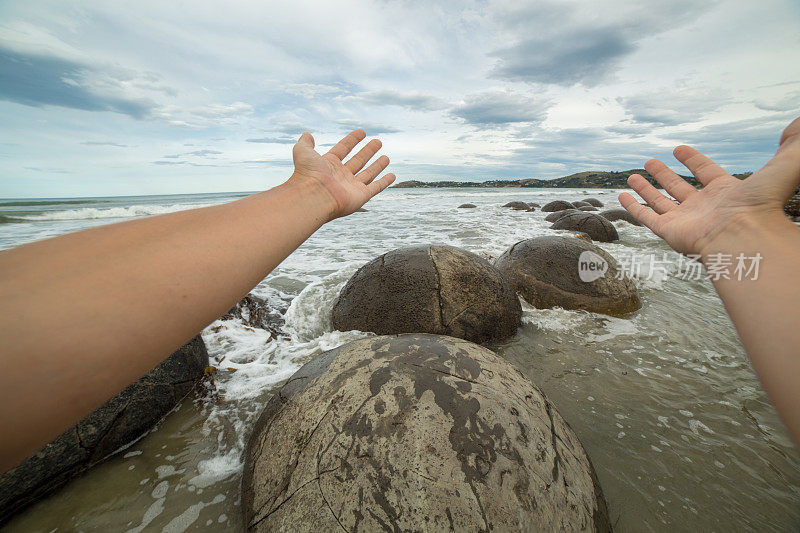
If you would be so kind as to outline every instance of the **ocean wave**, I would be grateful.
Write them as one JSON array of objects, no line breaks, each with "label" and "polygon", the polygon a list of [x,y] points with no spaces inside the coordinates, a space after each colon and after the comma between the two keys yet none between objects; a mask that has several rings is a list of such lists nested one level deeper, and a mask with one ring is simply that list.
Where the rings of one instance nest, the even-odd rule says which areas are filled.
[{"label": "ocean wave", "polygon": [[96,208],[92,207],[25,215],[0,215],[0,223],[15,222],[46,221],[87,220],[95,219],[126,218],[149,216],[162,214],[209,206],[215,204],[173,204],[171,205],[133,205],[128,207]]}]

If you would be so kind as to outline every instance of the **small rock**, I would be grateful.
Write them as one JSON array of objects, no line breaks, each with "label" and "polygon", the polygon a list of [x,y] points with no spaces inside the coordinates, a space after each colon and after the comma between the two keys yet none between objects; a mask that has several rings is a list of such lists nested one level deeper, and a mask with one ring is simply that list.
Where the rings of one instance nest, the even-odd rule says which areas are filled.
[{"label": "small rock", "polygon": [[558,200],[547,203],[540,209],[544,212],[553,212],[560,211],[568,209],[573,209],[576,207],[571,203],[566,201]]},{"label": "small rock", "polygon": [[551,229],[556,229],[576,231],[587,233],[594,241],[605,242],[611,242],[619,239],[618,233],[615,227],[606,219],[594,213],[579,212],[575,213],[569,213],[557,220],[551,227]]},{"label": "small rock", "polygon": [[626,210],[617,208],[619,209],[610,209],[599,212],[598,214],[608,220],[613,222],[618,220],[622,220],[636,226],[642,226],[642,224]]},{"label": "small rock", "polygon": [[474,204],[469,203],[465,203],[458,206],[459,209],[468,209],[475,208],[478,207]]},{"label": "small rock", "polygon": [[514,210],[527,210],[529,207],[527,203],[519,201],[514,201],[506,204],[501,207],[508,207],[513,209]]}]

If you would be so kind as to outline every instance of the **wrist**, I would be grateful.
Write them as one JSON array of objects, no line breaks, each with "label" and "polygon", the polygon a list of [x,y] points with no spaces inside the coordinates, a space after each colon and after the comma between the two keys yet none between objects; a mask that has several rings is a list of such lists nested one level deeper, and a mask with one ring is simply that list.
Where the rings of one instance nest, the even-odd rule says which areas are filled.
[{"label": "wrist", "polygon": [[338,207],[336,200],[320,181],[312,179],[293,173],[288,180],[278,187],[288,191],[292,191],[313,211],[320,214],[323,224],[335,218],[335,214]]}]

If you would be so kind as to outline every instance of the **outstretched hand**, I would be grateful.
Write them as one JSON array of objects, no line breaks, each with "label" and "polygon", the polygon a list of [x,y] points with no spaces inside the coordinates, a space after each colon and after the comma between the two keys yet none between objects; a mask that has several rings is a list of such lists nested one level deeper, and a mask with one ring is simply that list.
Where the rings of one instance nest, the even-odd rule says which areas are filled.
[{"label": "outstretched hand", "polygon": [[323,155],[315,151],[315,141],[309,132],[303,133],[293,149],[293,157],[295,170],[290,180],[310,182],[321,186],[324,191],[330,195],[333,207],[331,219],[348,215],[354,212],[370,199],[388,187],[395,179],[395,175],[390,173],[378,179],[374,179],[389,165],[389,157],[382,155],[366,168],[364,168],[382,146],[381,140],[373,139],[345,163],[344,158],[367,136],[363,130],[359,129],[350,133]]},{"label": "outstretched hand", "polygon": [[628,183],[651,207],[642,206],[629,192],[619,195],[620,204],[638,220],[666,241],[676,251],[687,254],[706,254],[715,250],[719,240],[729,233],[733,234],[740,225],[754,222],[767,224],[784,219],[782,208],[800,182],[800,117],[789,125],[783,133],[777,153],[764,167],[743,181],[733,177],[707,157],[689,146],[678,146],[674,151],[675,156],[704,186],[700,191],[688,183],[659,160],[651,159],[644,167],[675,200],[669,199],[639,174],[630,175]]}]

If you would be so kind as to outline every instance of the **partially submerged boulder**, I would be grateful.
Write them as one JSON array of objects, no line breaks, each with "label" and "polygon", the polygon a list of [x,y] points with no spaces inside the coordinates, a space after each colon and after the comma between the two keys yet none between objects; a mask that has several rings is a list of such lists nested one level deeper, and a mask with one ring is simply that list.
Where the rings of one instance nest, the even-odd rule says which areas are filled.
[{"label": "partially submerged boulder", "polygon": [[603,203],[597,199],[595,198],[586,198],[582,200],[582,201],[587,203],[593,206],[598,208],[603,207]]},{"label": "partially submerged boulder", "polygon": [[521,309],[519,301],[506,279],[486,260],[476,255],[454,247],[439,245],[429,245],[404,248],[388,252],[363,266],[353,275],[342,290],[333,308],[332,317],[334,327],[340,331],[357,330],[384,334],[422,332],[448,335],[478,342],[503,339],[515,334],[521,319]]},{"label": "partially submerged boulder", "polygon": [[617,208],[619,209],[610,209],[599,212],[598,214],[603,217],[612,222],[619,220],[622,220],[636,226],[642,226],[642,224],[626,210]]},{"label": "partially submerged boulder", "polygon": [[245,527],[257,531],[556,531],[611,531],[607,507],[590,460],[575,434],[541,390],[505,360],[483,347],[458,339],[423,333],[362,339],[324,353],[305,365],[271,398],[258,420],[247,448],[242,483],[242,506]]},{"label": "partially submerged boulder", "polygon": [[586,233],[595,241],[604,242],[610,242],[620,239],[616,229],[608,220],[594,213],[579,212],[569,213],[555,221],[550,229],[555,229],[575,231]]},{"label": "partially submerged boulder", "polygon": [[581,206],[578,208],[580,211],[589,212],[594,212],[599,211],[599,209],[595,207],[590,205],[585,205],[587,206]]},{"label": "partially submerged boulder", "polygon": [[558,200],[547,203],[540,209],[544,212],[554,212],[563,210],[568,209],[574,209],[575,207],[572,203],[565,201]]},{"label": "partially submerged boulder", "polygon": [[512,208],[514,210],[527,210],[529,207],[527,203],[519,201],[513,201],[503,205],[502,207]]},{"label": "partially submerged boulder", "polygon": [[532,208],[539,208],[542,206],[538,203],[534,202],[528,202],[528,205]]},{"label": "partially submerged boulder", "polygon": [[584,201],[576,201],[571,203],[576,207],[574,208],[588,207],[592,207],[591,204],[588,203]]},{"label": "partially submerged boulder", "polygon": [[475,208],[478,207],[474,204],[469,203],[465,203],[458,206],[459,209],[468,209]]},{"label": "partially submerged boulder", "polygon": [[521,241],[502,254],[494,263],[507,278],[514,288],[527,302],[538,308],[560,307],[566,309],[582,309],[593,312],[619,316],[638,310],[641,304],[636,287],[624,273],[615,259],[596,245],[578,238],[561,236],[544,236]]},{"label": "partially submerged boulder", "polygon": [[4,521],[16,512],[62,486],[125,445],[139,438],[151,428],[194,388],[196,380],[202,376],[209,362],[205,345],[199,334],[149,372],[23,462],[0,477],[0,522]]},{"label": "partially submerged boulder", "polygon": [[544,219],[549,222],[554,222],[567,214],[575,212],[581,212],[577,209],[567,209],[559,211],[553,212],[549,214]]}]

